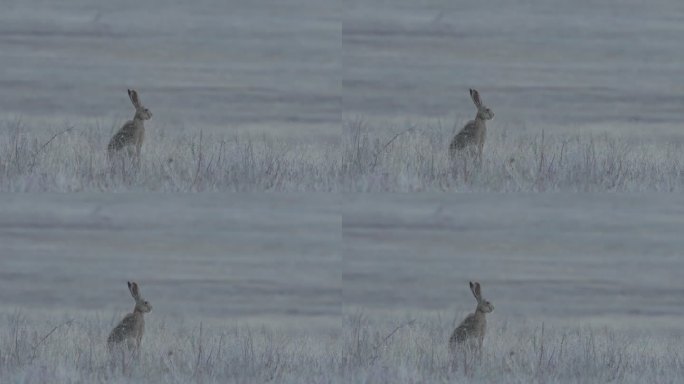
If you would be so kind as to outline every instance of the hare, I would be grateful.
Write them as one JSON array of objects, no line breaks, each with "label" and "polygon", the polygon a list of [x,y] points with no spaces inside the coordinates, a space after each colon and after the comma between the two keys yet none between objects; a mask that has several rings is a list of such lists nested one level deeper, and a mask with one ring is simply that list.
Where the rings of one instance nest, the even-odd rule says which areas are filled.
[{"label": "hare", "polygon": [[115,153],[125,147],[128,148],[129,155],[133,155],[132,146],[135,146],[135,156],[136,164],[139,164],[141,149],[143,143],[145,130],[144,125],[144,121],[149,119],[153,116],[150,110],[142,105],[136,91],[128,88],[128,94],[131,101],[135,108],[135,114],[133,120],[127,121],[122,127],[111,139],[108,145],[108,157],[111,159]]},{"label": "hare", "polygon": [[453,354],[464,347],[467,341],[470,348],[476,347],[479,355],[481,353],[482,345],[486,330],[486,319],[485,315],[493,311],[494,307],[491,303],[482,297],[480,285],[478,282],[470,282],[470,288],[477,301],[477,306],[475,312],[468,315],[453,332],[449,339],[449,351]]},{"label": "hare", "polygon": [[491,109],[483,104],[478,92],[476,89],[470,89],[470,95],[477,109],[476,119],[470,121],[463,127],[459,133],[454,136],[449,146],[449,156],[452,160],[457,156],[458,152],[469,147],[477,145],[477,158],[481,163],[483,147],[486,136],[486,120],[490,120],[494,118],[494,114]]},{"label": "hare", "polygon": [[133,312],[126,315],[111,332],[108,337],[107,342],[110,351],[125,341],[129,350],[139,350],[144,330],[144,313],[149,313],[152,309],[152,305],[141,297],[137,283],[133,282],[128,282],[128,287],[131,294],[135,301],[135,306]]}]

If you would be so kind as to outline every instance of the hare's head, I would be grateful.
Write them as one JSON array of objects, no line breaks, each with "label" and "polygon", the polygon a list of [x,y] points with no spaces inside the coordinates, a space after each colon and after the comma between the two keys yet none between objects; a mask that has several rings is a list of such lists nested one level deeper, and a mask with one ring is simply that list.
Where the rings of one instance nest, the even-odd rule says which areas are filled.
[{"label": "hare's head", "polygon": [[477,114],[477,118],[484,120],[490,120],[494,118],[494,114],[492,110],[488,107],[484,105],[477,90],[473,89],[470,89],[470,94],[472,99],[478,110]]},{"label": "hare's head", "polygon": [[470,288],[473,294],[477,301],[477,311],[484,313],[489,313],[494,310],[494,306],[487,300],[482,297],[480,283],[476,282],[470,282]]},{"label": "hare's head", "polygon": [[136,282],[128,282],[128,287],[131,294],[135,301],[135,307],[134,312],[149,313],[152,309],[152,305],[141,296],[139,288]]},{"label": "hare's head", "polygon": [[153,116],[150,110],[144,106],[141,103],[137,93],[135,90],[129,89],[128,92],[129,97],[136,110],[135,117],[137,119],[144,120],[148,120]]}]

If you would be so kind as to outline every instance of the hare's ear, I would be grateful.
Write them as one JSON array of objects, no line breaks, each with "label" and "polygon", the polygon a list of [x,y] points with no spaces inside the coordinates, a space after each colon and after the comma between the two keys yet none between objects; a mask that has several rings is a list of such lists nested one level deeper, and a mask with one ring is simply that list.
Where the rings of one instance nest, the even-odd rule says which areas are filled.
[{"label": "hare's ear", "polygon": [[129,89],[128,90],[128,94],[131,101],[133,105],[137,108],[141,107],[140,106],[140,104],[137,92],[135,90]]},{"label": "hare's ear", "polygon": [[470,288],[474,296],[479,303],[481,299],[481,292],[480,285],[478,282],[472,283],[474,282],[470,282]]},{"label": "hare's ear", "polygon": [[139,290],[137,283],[133,282],[128,282],[129,291],[134,299],[138,299],[140,297]]},{"label": "hare's ear", "polygon": [[482,106],[482,102],[479,95],[478,91],[474,89],[470,89],[470,94],[473,101],[475,105],[479,108]]}]

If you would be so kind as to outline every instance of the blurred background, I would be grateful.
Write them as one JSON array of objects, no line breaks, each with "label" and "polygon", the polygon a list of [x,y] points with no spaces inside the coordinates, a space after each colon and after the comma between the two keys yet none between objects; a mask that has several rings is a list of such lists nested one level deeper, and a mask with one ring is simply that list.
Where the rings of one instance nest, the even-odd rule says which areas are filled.
[{"label": "blurred background", "polygon": [[200,321],[219,326],[246,324],[313,334],[340,333],[341,268],[339,200],[333,195],[257,195],[235,194],[228,196],[213,195],[195,199],[179,196],[160,197],[154,194],[52,194],[37,198],[30,194],[16,194],[0,201],[0,314],[18,311],[48,319],[58,316],[79,319],[96,314],[113,323],[132,310],[134,303],[126,286],[126,281],[137,281],[145,298],[153,304],[150,323],[187,321],[193,323]]},{"label": "blurred background", "polygon": [[109,128],[132,118],[134,112],[126,93],[126,88],[137,88],[144,104],[154,112],[154,118],[147,125],[153,130],[160,128],[172,133],[193,128],[210,133],[246,132],[299,141],[339,141],[340,97],[340,3],[331,0],[245,1],[140,1],[120,0],[103,2],[79,1],[3,0],[0,16],[0,121],[19,119],[30,129],[40,130],[69,125],[96,124]]},{"label": "blurred background", "polygon": [[410,122],[420,123],[440,121],[450,129],[455,120],[459,128],[476,113],[468,94],[468,87],[479,89],[485,103],[493,108],[497,116],[490,126],[492,131],[508,128],[511,134],[526,130],[554,132],[611,132],[626,136],[653,136],[666,140],[680,140],[684,117],[684,22],[684,2],[677,0],[624,0],[608,2],[547,0],[496,0],[492,1],[406,0],[349,0],[344,2],[343,33],[343,108],[347,118],[362,117],[378,126]]},{"label": "blurred background", "polygon": [[398,194],[394,195],[350,195],[345,199],[343,297],[348,314],[360,308],[370,316],[389,322],[409,316],[441,315],[447,322],[460,320],[475,309],[476,302],[468,288],[468,281],[481,281],[484,296],[493,302],[496,310],[488,317],[493,330],[509,322],[515,324],[544,321],[548,324],[574,326],[583,324],[667,335],[680,335],[684,301],[680,276],[684,203],[679,195],[662,195],[657,198],[647,194],[507,194],[504,199],[498,194]]}]

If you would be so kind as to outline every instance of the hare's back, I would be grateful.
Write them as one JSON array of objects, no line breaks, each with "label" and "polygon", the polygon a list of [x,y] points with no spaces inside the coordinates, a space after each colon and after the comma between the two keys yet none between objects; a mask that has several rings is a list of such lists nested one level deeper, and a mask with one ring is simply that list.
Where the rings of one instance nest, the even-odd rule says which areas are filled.
[{"label": "hare's back", "polygon": [[108,148],[111,150],[118,150],[122,148],[127,145],[132,144],[135,138],[136,134],[136,127],[133,121],[127,121],[122,127],[112,138],[109,143]]},{"label": "hare's back", "polygon": [[460,344],[467,340],[470,333],[469,328],[464,326],[465,325],[461,325],[455,329],[452,334],[450,338],[450,344]]},{"label": "hare's back", "polygon": [[470,145],[475,143],[477,139],[479,127],[473,119],[467,123],[463,128],[453,139],[450,145],[450,149],[462,149]]},{"label": "hare's back", "polygon": [[112,330],[107,340],[110,343],[118,343],[128,338],[133,337],[137,326],[137,320],[135,316],[131,313],[126,315],[122,321]]},{"label": "hare's back", "polygon": [[476,336],[478,334],[479,330],[478,322],[475,314],[469,314],[463,321],[453,332],[450,338],[450,344],[460,344],[464,342],[469,338]]}]

